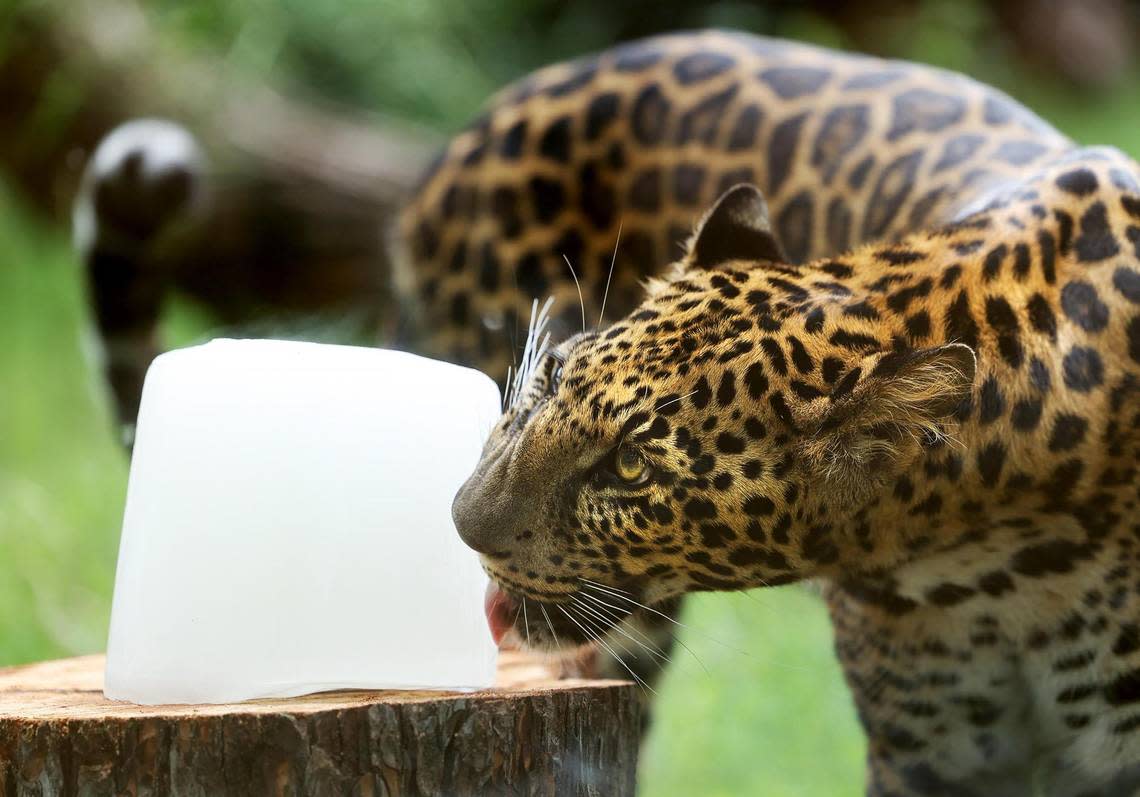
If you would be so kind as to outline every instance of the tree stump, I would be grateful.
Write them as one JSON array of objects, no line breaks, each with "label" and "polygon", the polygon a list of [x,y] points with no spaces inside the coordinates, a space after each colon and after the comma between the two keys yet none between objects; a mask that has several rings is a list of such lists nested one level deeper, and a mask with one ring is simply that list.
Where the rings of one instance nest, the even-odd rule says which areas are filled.
[{"label": "tree stump", "polygon": [[501,687],[469,693],[430,691],[343,691],[225,705],[143,706],[108,701],[102,694],[103,656],[90,656],[0,670],[0,795],[378,795],[634,795],[639,735],[639,700],[633,685],[615,681],[554,680],[515,654],[506,653],[500,668]]}]

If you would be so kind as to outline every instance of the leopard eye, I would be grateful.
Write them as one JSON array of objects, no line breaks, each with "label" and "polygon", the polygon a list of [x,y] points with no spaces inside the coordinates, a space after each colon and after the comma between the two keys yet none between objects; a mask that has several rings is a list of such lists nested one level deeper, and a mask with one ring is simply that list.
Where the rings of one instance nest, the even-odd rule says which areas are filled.
[{"label": "leopard eye", "polygon": [[563,364],[556,363],[550,375],[549,382],[549,393],[552,395],[558,392],[562,379],[563,371]]},{"label": "leopard eye", "polygon": [[615,453],[613,461],[613,470],[617,477],[625,484],[631,486],[637,486],[648,481],[650,470],[646,461],[638,452],[630,448],[622,447]]}]

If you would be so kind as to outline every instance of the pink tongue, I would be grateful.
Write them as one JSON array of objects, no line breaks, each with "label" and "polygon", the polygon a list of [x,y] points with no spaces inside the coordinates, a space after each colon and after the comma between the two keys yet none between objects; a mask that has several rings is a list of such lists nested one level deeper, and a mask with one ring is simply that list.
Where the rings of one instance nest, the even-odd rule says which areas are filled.
[{"label": "pink tongue", "polygon": [[493,582],[488,584],[485,594],[484,607],[488,625],[494,642],[497,646],[513,625],[513,600]]}]

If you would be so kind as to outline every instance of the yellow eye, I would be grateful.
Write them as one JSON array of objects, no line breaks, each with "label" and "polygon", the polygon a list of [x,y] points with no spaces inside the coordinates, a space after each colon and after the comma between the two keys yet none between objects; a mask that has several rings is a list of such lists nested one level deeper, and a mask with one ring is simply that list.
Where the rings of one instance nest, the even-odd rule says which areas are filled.
[{"label": "yellow eye", "polygon": [[649,469],[647,464],[640,454],[630,448],[620,448],[616,454],[614,460],[614,469],[617,476],[626,484],[635,485],[642,483],[648,479]]}]

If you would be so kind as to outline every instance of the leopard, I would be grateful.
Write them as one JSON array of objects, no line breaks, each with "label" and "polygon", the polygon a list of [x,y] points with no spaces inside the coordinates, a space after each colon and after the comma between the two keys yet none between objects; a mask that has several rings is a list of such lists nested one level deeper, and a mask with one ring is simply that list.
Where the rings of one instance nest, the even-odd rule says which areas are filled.
[{"label": "leopard", "polygon": [[[1140,652],[1136,503],[1140,368],[1140,168],[1110,148],[1079,148],[1001,96],[957,76],[761,40],[703,34],[651,42],[541,73],[504,93],[490,114],[457,138],[405,217],[418,295],[441,315],[430,325],[440,350],[467,361],[487,351],[475,329],[506,325],[562,271],[563,312],[550,320],[558,343],[529,357],[518,389],[452,509],[457,528],[496,584],[499,620],[516,635],[538,650],[601,643],[634,614],[700,591],[731,591],[811,580],[821,584],[835,632],[835,646],[869,743],[867,794],[988,795],[1131,793],[1140,786]],[[640,290],[641,300],[612,324],[583,329],[585,309],[600,316],[607,291],[621,308]],[[469,192],[485,198],[489,216],[465,217]],[[694,226],[685,213],[722,193]],[[508,167],[516,152],[537,165],[521,172]],[[651,271],[613,264],[615,250]],[[741,139],[751,144],[740,161],[731,155]]]},{"label": "leopard", "polygon": [[[487,609],[496,635],[537,651],[597,651],[600,671],[653,682],[633,640],[667,651],[686,595],[811,581],[820,586],[834,629],[834,645],[868,741],[868,795],[1128,794],[1140,788],[1140,621],[1136,460],[1140,340],[1140,168],[1116,148],[1079,146],[1012,98],[965,76],[938,69],[732,31],[704,30],[653,37],[538,70],[502,90],[443,148],[388,233],[395,330],[385,343],[487,371],[505,388],[506,409],[452,507],[456,528],[493,580]],[[123,170],[111,162],[90,184],[117,187]],[[112,284],[103,297],[129,293]]]}]

